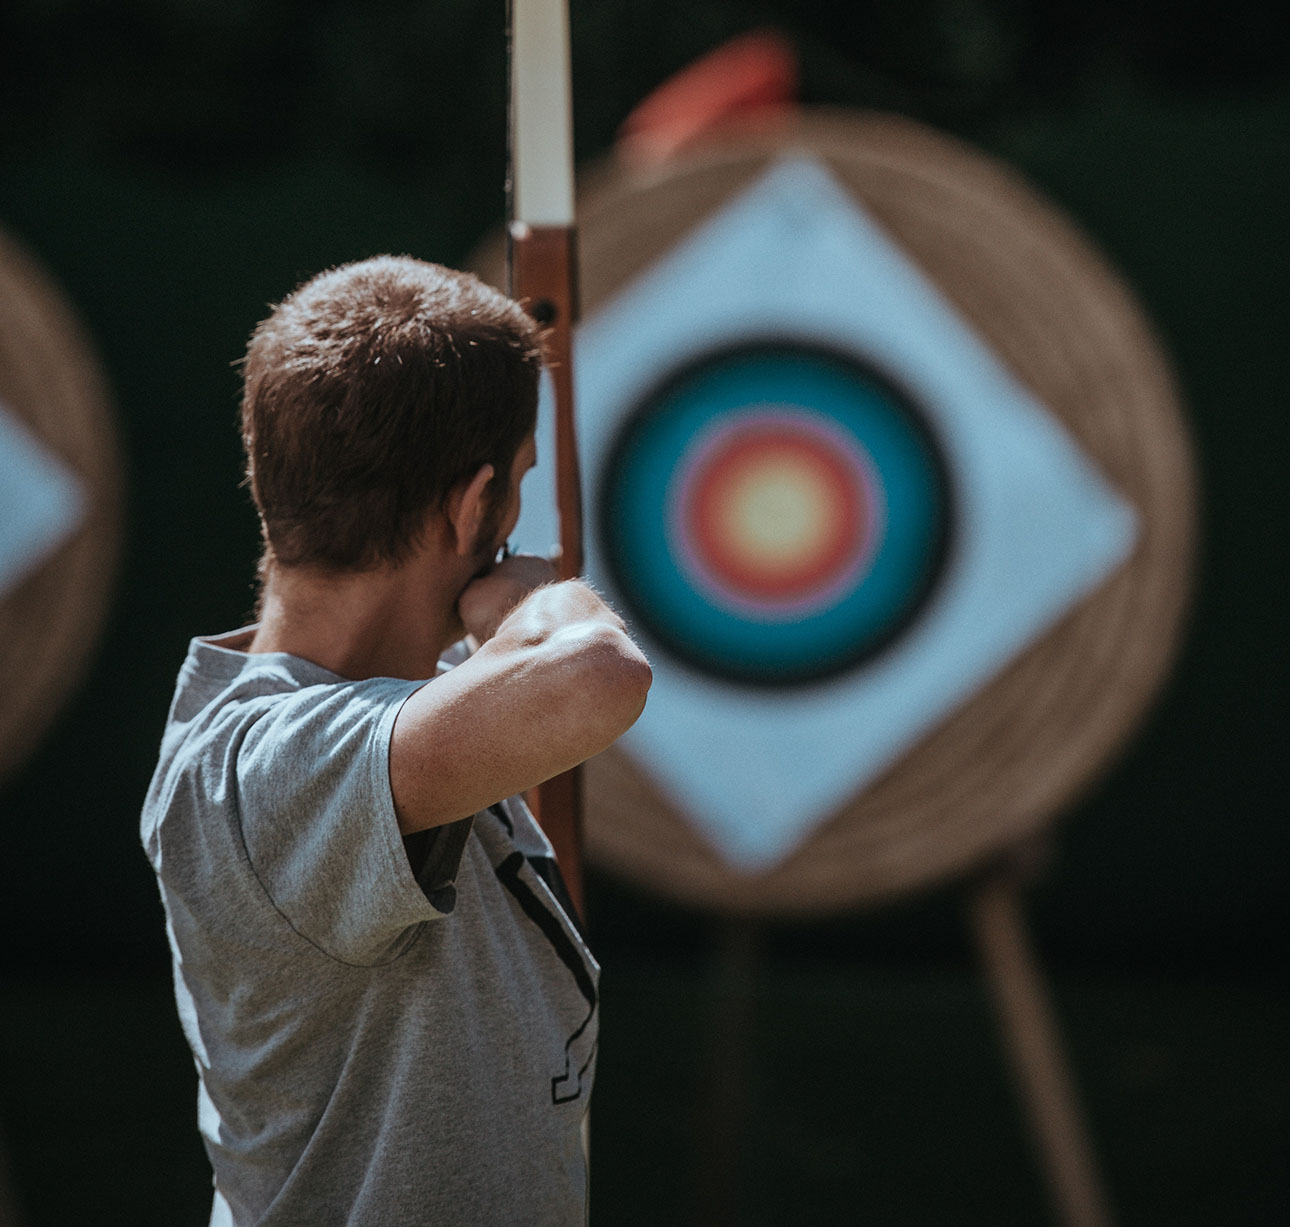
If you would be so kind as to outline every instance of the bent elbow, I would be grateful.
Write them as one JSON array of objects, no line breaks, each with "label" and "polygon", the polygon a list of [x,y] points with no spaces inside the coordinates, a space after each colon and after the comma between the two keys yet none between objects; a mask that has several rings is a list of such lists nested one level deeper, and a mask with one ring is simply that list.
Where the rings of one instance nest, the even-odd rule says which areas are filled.
[{"label": "bent elbow", "polygon": [[652,670],[643,652],[622,628],[606,624],[584,631],[576,655],[578,666],[578,680],[574,690],[594,746],[592,754],[605,748],[630,728],[642,713],[652,681]]},{"label": "bent elbow", "polygon": [[643,710],[652,681],[652,670],[642,650],[623,629],[607,625],[600,633],[601,642],[597,656],[598,684],[619,715],[622,725],[615,736],[625,731],[639,716]]},{"label": "bent elbow", "polygon": [[621,685],[625,705],[630,714],[623,731],[635,723],[644,709],[653,678],[652,669],[642,650],[624,633],[628,650],[623,653],[620,666],[622,674]]}]

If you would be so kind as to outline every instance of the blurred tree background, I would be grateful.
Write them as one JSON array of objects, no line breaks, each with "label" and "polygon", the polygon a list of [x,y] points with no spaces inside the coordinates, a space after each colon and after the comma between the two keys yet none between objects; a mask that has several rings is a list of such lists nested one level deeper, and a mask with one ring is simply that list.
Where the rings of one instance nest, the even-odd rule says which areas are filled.
[{"label": "blurred tree background", "polygon": [[[235,363],[265,306],[321,267],[389,250],[456,264],[502,223],[506,109],[504,7],[500,0],[12,0],[0,13],[0,227],[44,261],[88,325],[113,390],[127,473],[124,543],[112,611],[89,673],[35,755],[0,791],[7,882],[0,894],[0,1119],[16,1200],[29,1223],[204,1223],[209,1178],[193,1126],[193,1074],[172,1012],[161,910],[135,829],[174,677],[189,637],[242,624],[251,612],[258,533],[240,477]],[[772,25],[799,47],[803,103],[898,111],[953,133],[1009,163],[1083,225],[1133,285],[1176,364],[1202,469],[1203,532],[1198,585],[1179,665],[1153,713],[1114,769],[1065,820],[1031,908],[1114,1197],[1128,1223],[1272,1223],[1286,1213],[1287,1065],[1286,603],[1288,330],[1286,204],[1290,189],[1290,63],[1274,5],[1251,0],[1185,7],[1158,0],[871,0],[800,5],[781,0],[573,0],[574,106],[580,162],[605,156],[621,121],[654,86],[728,37]],[[743,1182],[725,1201],[732,1222],[1031,1223],[1048,1214],[961,923],[957,887],[867,914],[761,927],[753,982],[746,1124],[734,1143]],[[723,991],[713,919],[593,874],[589,911],[606,978],[592,1213],[597,1223],[714,1222],[704,1200],[708,1059]]]}]

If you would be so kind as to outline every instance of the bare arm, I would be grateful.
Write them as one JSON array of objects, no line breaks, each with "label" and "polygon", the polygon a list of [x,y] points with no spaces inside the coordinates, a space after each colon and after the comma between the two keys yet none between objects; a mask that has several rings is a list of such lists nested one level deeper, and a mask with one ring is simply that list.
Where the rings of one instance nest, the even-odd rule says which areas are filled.
[{"label": "bare arm", "polygon": [[512,558],[467,589],[458,605],[464,625],[483,644],[471,658],[410,696],[395,722],[390,753],[390,778],[401,832],[405,834],[459,819],[565,771],[606,748],[634,722],[642,710],[651,679],[649,665],[615,613],[586,585],[578,581],[542,583],[551,573],[540,560]]}]

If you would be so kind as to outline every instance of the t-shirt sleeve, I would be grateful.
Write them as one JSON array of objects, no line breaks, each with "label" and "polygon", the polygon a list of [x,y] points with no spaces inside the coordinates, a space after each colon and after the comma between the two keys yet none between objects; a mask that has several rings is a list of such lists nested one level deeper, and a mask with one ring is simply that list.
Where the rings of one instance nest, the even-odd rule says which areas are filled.
[{"label": "t-shirt sleeve", "polygon": [[471,819],[438,829],[418,881],[413,872],[398,829],[389,779],[389,745],[397,711],[420,684],[386,678],[340,686],[315,686],[273,701],[246,732],[237,754],[238,814],[250,863],[275,908],[300,935],[332,957],[347,963],[370,965],[394,958],[409,927],[450,913],[456,900],[453,885]]}]

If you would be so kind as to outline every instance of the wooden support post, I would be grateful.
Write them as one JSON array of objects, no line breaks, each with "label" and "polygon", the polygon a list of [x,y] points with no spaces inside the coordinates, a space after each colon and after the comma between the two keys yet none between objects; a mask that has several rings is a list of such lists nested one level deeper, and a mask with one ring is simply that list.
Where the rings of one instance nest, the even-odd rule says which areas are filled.
[{"label": "wooden support post", "polygon": [[1058,1221],[1069,1227],[1110,1227],[1112,1221],[1062,1050],[1055,1021],[1028,937],[1020,908],[1017,869],[1006,867],[981,880],[968,903],[972,927],[996,1005],[1005,1044],[1056,1207]]},{"label": "wooden support post", "polygon": [[18,1208],[10,1177],[10,1172],[3,1135],[0,1135],[0,1227],[23,1227],[23,1220]]},{"label": "wooden support post", "polygon": [[707,1227],[735,1227],[740,1221],[741,1168],[750,1104],[748,1084],[752,1068],[753,1001],[758,960],[758,931],[754,920],[738,917],[718,917],[714,923],[713,966],[708,1020],[709,1034],[708,1078],[699,1135],[699,1220]]}]

